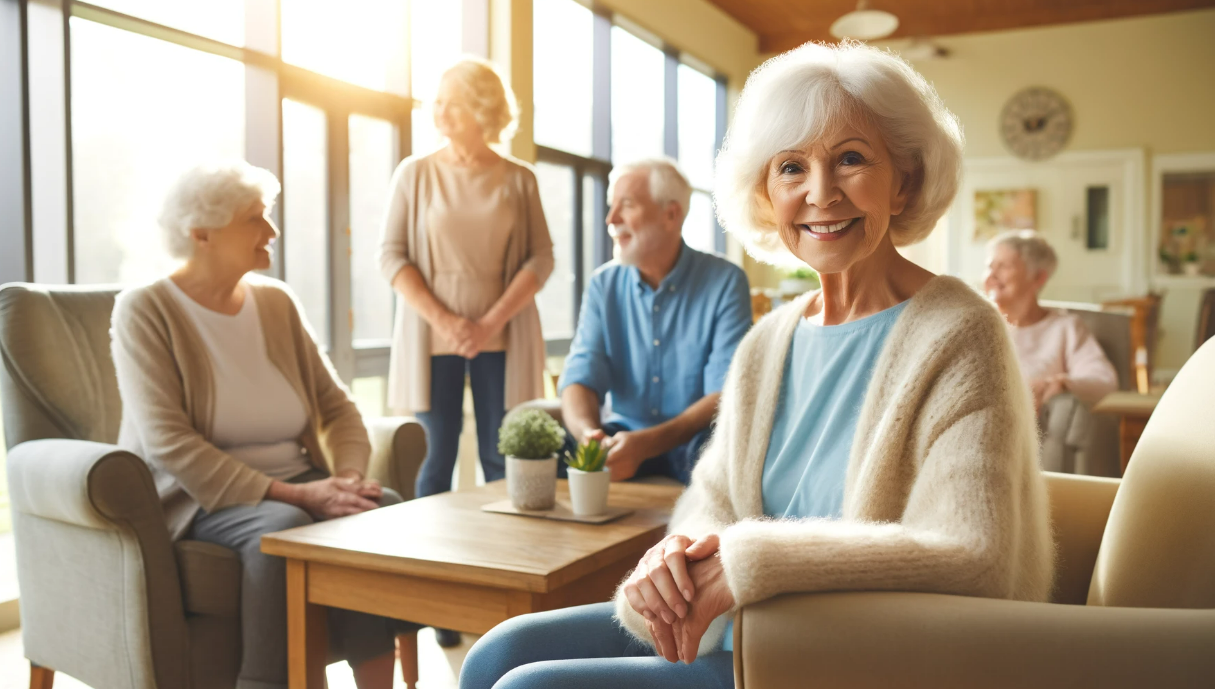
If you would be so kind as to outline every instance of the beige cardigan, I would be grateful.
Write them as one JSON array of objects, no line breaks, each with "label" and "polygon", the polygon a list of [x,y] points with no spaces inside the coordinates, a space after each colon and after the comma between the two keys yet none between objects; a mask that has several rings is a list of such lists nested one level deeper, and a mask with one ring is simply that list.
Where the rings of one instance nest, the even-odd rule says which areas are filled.
[{"label": "beige cardigan", "polygon": [[[382,275],[390,284],[404,266],[415,265],[429,285],[432,275],[426,218],[427,200],[430,196],[426,167],[436,164],[432,155],[408,158],[399,165],[392,178],[390,197],[382,231],[379,261]],[[509,285],[519,271],[525,269],[532,271],[542,287],[554,266],[552,243],[541,204],[535,173],[526,163],[507,157],[509,191],[516,200],[517,213],[506,251],[504,287]],[[388,380],[388,406],[396,412],[407,414],[430,411],[430,330],[426,320],[403,300],[398,298]],[[508,409],[526,401],[544,396],[545,345],[538,311],[533,300],[510,321],[506,328],[505,404]]]},{"label": "beige cardigan", "polygon": [[[783,593],[843,590],[903,590],[1037,601],[1046,600],[1053,582],[1054,556],[1045,489],[1038,465],[1036,428],[1032,409],[1003,320],[993,308],[963,283],[951,277],[936,277],[913,297],[890,333],[878,361],[859,418],[845,483],[842,519],[771,520],[762,515],[761,479],[788,349],[808,295],[769,314],[749,332],[736,353],[729,372],[713,437],[695,468],[690,487],[678,501],[669,531],[694,537],[713,532],[722,534],[720,552],[728,584],[739,607]],[[633,634],[649,642],[643,618],[617,593],[616,614]],[[702,640],[701,652],[720,648],[724,617],[713,624]]]},{"label": "beige cardigan", "polygon": [[[112,350],[123,407],[118,445],[145,459],[151,468],[172,538],[182,538],[200,506],[209,513],[230,506],[256,504],[262,500],[272,480],[210,443],[214,414],[215,392],[210,356],[195,326],[173,297],[166,279],[125,291],[117,298],[112,317]],[[371,451],[369,436],[356,407],[300,315],[301,310],[288,286],[281,282],[253,274],[245,277],[255,296],[269,359],[298,393],[307,412],[308,426],[300,440],[314,466],[334,473],[351,467],[365,474]]]}]

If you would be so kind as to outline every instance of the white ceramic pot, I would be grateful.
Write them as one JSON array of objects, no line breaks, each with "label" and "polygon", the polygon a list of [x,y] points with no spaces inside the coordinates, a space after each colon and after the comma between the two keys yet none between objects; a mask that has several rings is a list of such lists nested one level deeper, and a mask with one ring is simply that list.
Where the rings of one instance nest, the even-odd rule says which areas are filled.
[{"label": "white ceramic pot", "polygon": [[1186,276],[1195,277],[1199,276],[1201,273],[1201,264],[1194,262],[1188,262],[1183,265],[1183,271]]},{"label": "white ceramic pot", "polygon": [[550,458],[540,460],[519,458],[511,456],[506,456],[506,476],[508,492],[513,506],[520,510],[551,510],[555,504],[557,465],[557,455],[553,454]]},{"label": "white ceramic pot", "polygon": [[569,467],[568,472],[568,481],[573,511],[577,516],[596,516],[604,513],[607,508],[607,501],[610,485],[610,472],[603,470],[589,473]]}]

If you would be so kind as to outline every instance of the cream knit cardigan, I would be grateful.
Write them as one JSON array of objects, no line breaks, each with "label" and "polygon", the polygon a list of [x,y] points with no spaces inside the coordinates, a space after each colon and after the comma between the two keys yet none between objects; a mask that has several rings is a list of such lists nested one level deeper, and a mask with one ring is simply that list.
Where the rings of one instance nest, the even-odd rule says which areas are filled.
[{"label": "cream knit cardigan", "polygon": [[[1006,329],[997,311],[963,283],[951,277],[935,277],[913,297],[888,336],[862,406],[847,470],[842,519],[772,520],[762,514],[761,479],[789,344],[810,296],[803,297],[767,315],[743,340],[730,367],[713,436],[694,470],[690,486],[677,503],[668,532],[696,537],[715,532],[721,535],[720,555],[729,587],[739,607],[787,592],[858,590],[902,590],[1036,601],[1046,601],[1053,583],[1054,555],[1045,489],[1039,470],[1035,418]],[[632,634],[650,643],[644,620],[617,592],[616,615]],[[701,653],[720,648],[724,615],[702,637]]]}]

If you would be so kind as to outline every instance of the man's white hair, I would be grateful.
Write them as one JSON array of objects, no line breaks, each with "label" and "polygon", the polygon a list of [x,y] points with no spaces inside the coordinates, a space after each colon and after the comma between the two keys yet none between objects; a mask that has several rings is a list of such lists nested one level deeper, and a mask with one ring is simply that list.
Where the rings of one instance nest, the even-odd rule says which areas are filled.
[{"label": "man's white hair", "polygon": [[959,186],[962,169],[963,134],[955,116],[948,111],[931,85],[907,63],[893,54],[850,40],[836,45],[809,43],[766,61],[750,75],[739,98],[734,117],[716,164],[715,204],[720,224],[739,238],[753,257],[770,263],[801,265],[783,245],[766,189],[767,169],[771,158],[784,149],[798,149],[823,138],[844,123],[866,122],[878,128],[897,172],[904,175],[911,191],[903,213],[891,217],[889,229],[895,246],[911,245],[925,238],[951,204]]},{"label": "man's white hair", "polygon": [[1056,269],[1058,264],[1057,254],[1046,239],[1033,230],[1014,230],[1001,233],[988,242],[987,248],[989,255],[999,246],[1007,246],[1018,254],[1024,262],[1031,277],[1035,277],[1044,273],[1048,279],[1052,276]]},{"label": "man's white hair", "polygon": [[224,160],[198,165],[181,175],[166,194],[158,220],[167,251],[175,259],[188,260],[194,252],[193,230],[221,228],[231,223],[235,215],[260,200],[267,208],[272,207],[281,190],[281,185],[273,173],[240,160]]},{"label": "man's white hair", "polygon": [[623,176],[639,171],[649,170],[649,189],[652,199],[661,206],[674,202],[681,208],[680,224],[688,215],[692,192],[692,188],[687,178],[681,171],[676,161],[667,157],[655,157],[630,162],[613,168],[609,176],[608,196],[611,198],[616,182]]}]

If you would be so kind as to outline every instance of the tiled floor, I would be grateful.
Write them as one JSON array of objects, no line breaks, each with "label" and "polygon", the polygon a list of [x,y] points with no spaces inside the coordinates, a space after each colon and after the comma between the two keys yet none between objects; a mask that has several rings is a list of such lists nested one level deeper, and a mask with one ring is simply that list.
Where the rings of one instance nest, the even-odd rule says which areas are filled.
[{"label": "tiled floor", "polygon": [[[464,643],[457,648],[443,649],[434,642],[433,630],[428,628],[421,631],[418,638],[420,674],[419,689],[455,689],[460,667],[470,647],[477,637],[472,635],[464,635]],[[0,689],[27,689],[29,678],[28,663],[24,658],[19,630],[0,634]],[[356,689],[349,666],[343,663],[328,667],[329,689]],[[57,675],[55,679],[55,689],[91,689],[79,681],[64,675]],[[398,670],[395,676],[394,689],[404,689]]]}]

